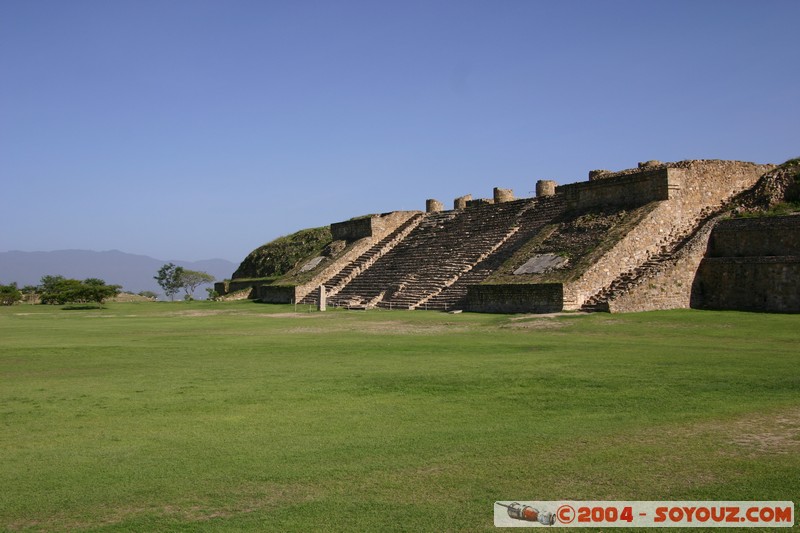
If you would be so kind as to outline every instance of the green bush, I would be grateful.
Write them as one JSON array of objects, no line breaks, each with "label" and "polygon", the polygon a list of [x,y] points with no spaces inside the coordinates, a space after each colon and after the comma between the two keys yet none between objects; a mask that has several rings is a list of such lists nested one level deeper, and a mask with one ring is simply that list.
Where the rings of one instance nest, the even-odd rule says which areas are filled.
[{"label": "green bush", "polygon": [[48,276],[41,278],[40,292],[42,304],[54,304],[63,305],[69,303],[96,303],[101,304],[106,299],[117,295],[120,289],[119,285],[107,285],[103,279],[90,278],[83,281],[65,278],[61,276]]},{"label": "green bush", "polygon": [[22,299],[22,293],[18,289],[16,283],[12,283],[8,285],[0,285],[0,304],[5,306],[12,305],[16,303]]}]

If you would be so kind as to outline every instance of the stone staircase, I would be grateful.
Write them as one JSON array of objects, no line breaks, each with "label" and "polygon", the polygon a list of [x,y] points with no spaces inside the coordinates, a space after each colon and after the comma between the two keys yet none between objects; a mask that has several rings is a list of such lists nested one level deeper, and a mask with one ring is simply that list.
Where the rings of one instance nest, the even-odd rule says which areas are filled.
[{"label": "stone staircase", "polygon": [[526,243],[540,232],[542,228],[563,213],[565,206],[563,200],[558,197],[543,197],[531,202],[518,214],[516,222],[516,231],[489,254],[462,275],[453,283],[418,306],[418,308],[447,311],[464,308],[469,287],[482,282],[498,269],[509,259]]},{"label": "stone staircase", "polygon": [[[419,213],[410,218],[388,235],[382,239],[324,283],[326,290],[326,299],[335,295],[354,278],[364,271],[386,254],[400,242],[423,221],[426,215]],[[318,290],[314,289],[298,303],[318,305]]]},{"label": "stone staircase", "polygon": [[725,211],[727,203],[720,206],[704,208],[694,219],[688,230],[681,233],[661,246],[659,252],[649,257],[646,261],[634,268],[621,274],[608,285],[586,300],[581,307],[581,311],[588,312],[609,312],[609,301],[614,299],[668,266],[677,252],[693,239],[707,224],[716,222],[717,218]]},{"label": "stone staircase", "polygon": [[462,210],[428,214],[406,238],[367,269],[363,269],[329,300],[332,305],[352,307],[377,307],[391,309],[408,309],[423,308],[433,300],[477,265],[484,261],[519,232],[518,218],[536,201],[529,199],[493,205],[477,206]]},{"label": "stone staircase", "polygon": [[[474,264],[467,264],[463,270],[455,275],[438,289],[425,296],[420,300],[410,306],[409,309],[415,309],[419,308],[430,309],[440,309],[438,302],[432,303],[429,307],[428,302],[439,296],[450,287],[480,264],[519,231],[519,226],[515,226],[510,229],[492,248],[481,255]],[[447,310],[449,301],[445,300],[443,310]]]}]

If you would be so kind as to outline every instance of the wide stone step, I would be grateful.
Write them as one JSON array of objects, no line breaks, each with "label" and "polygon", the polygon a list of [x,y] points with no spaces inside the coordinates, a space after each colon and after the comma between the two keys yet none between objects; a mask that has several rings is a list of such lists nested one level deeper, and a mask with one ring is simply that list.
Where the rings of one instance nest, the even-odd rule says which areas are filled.
[{"label": "wide stone step", "polygon": [[[332,298],[370,301],[382,293],[386,294],[380,305],[413,305],[428,297],[428,305],[449,306],[465,296],[469,285],[484,280],[498,265],[475,272],[476,267],[491,250],[508,258],[516,248],[504,252],[503,246],[510,243],[516,246],[526,241],[562,209],[555,201],[542,202],[541,209],[527,209],[531,204],[529,199],[485,208],[480,207],[428,215],[391,250],[347,282]],[[350,273],[355,271],[355,263],[366,262],[369,254],[365,254],[331,280],[331,285],[344,284]],[[470,281],[457,287],[462,278]],[[392,294],[399,286],[400,292]]]}]

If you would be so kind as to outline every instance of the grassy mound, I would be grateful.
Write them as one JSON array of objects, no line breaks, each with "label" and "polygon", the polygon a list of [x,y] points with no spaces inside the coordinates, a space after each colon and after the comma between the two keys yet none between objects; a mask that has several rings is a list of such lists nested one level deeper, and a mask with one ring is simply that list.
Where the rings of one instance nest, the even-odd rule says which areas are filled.
[{"label": "grassy mound", "polygon": [[320,254],[323,249],[332,239],[329,226],[305,229],[286,236],[280,237],[256,249],[247,256],[233,275],[232,279],[238,279],[278,277],[288,272],[302,260]]}]

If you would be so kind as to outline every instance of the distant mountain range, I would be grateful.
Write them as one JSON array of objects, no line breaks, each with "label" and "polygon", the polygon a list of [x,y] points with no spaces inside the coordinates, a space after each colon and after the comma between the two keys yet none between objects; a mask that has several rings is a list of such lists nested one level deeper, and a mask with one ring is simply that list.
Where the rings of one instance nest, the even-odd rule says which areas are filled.
[{"label": "distant mountain range", "polygon": [[[218,281],[230,277],[238,265],[224,259],[213,259],[190,262],[177,260],[160,260],[148,256],[131,254],[115,250],[101,252],[84,250],[61,250],[48,252],[26,252],[18,251],[0,252],[0,283],[5,284],[16,282],[20,288],[26,285],[38,285],[43,275],[59,275],[73,279],[100,278],[111,284],[121,285],[123,290],[135,293],[147,290],[164,296],[154,277],[163,265],[170,262],[188,269],[205,272],[215,277]],[[196,292],[196,297],[205,297],[205,285]]]}]

